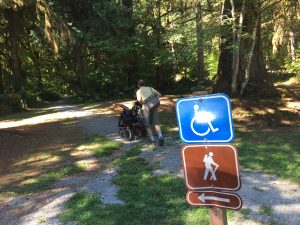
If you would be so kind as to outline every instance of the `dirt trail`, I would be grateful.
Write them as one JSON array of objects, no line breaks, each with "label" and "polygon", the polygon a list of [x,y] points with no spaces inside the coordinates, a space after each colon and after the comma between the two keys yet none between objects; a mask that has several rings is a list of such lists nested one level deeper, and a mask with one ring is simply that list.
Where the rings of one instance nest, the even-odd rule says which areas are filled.
[{"label": "dirt trail", "polygon": [[[74,143],[78,143],[81,138],[88,135],[97,135],[106,136],[111,139],[120,140],[116,129],[117,121],[116,115],[111,115],[103,109],[108,104],[88,108],[69,105],[61,102],[51,107],[42,109],[43,115],[39,115],[35,117],[16,121],[11,121],[7,120],[0,123],[0,152],[1,156],[0,161],[0,188],[21,185],[27,175],[37,175],[38,171],[61,166],[68,160],[71,154],[71,149],[75,147]],[[116,175],[116,171],[112,169],[103,170],[104,165],[98,165],[93,171],[65,178],[56,182],[53,189],[39,192],[37,194],[5,198],[0,201],[0,224],[7,225],[14,224],[19,225],[23,224],[30,225],[43,223],[50,224],[60,224],[59,215],[62,211],[64,202],[72,196],[77,191],[83,191],[101,193],[104,203],[109,204],[123,204],[116,196],[118,188],[110,182]],[[59,160],[54,160],[54,162],[43,166],[43,159],[39,159],[34,161],[26,161],[26,156],[38,149],[38,154],[49,152],[63,152],[68,156]],[[89,156],[84,158],[76,158],[72,160],[88,163],[98,161],[93,157]],[[119,152],[125,151],[131,148],[136,142],[124,142],[124,145]],[[118,153],[112,157],[117,157]]]}]

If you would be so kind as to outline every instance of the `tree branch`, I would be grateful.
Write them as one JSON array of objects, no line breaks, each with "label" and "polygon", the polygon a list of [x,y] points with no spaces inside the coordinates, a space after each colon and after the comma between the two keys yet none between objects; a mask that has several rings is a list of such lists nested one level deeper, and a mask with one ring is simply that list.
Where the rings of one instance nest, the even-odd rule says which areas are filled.
[{"label": "tree branch", "polygon": [[[270,1],[266,0],[262,2],[261,5],[262,6],[263,6],[260,10],[260,13],[263,13],[264,12],[269,8],[276,5],[277,4],[283,1],[284,0],[278,0],[273,2],[272,1],[269,5],[268,2]],[[265,3],[267,3],[265,6],[262,5]]]}]

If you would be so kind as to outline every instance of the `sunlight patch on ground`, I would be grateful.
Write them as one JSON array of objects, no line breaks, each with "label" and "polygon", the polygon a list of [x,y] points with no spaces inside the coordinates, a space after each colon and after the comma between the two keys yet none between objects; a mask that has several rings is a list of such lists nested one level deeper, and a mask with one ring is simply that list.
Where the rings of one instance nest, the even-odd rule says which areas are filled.
[{"label": "sunlight patch on ground", "polygon": [[116,150],[119,149],[122,145],[122,143],[99,136],[95,135],[94,136],[90,136],[84,139],[79,147],[75,148],[79,151],[89,151],[94,153],[97,158],[110,155]]},{"label": "sunlight patch on ground", "polygon": [[244,110],[240,108],[237,108],[232,111],[233,113],[233,117],[237,116],[242,117],[249,117],[253,116],[253,113],[249,111]]},{"label": "sunlight patch on ground", "polygon": [[292,102],[287,102],[286,105],[288,108],[292,108],[300,110],[300,101],[294,101]]},{"label": "sunlight patch on ground", "polygon": [[22,185],[26,185],[36,183],[38,182],[38,179],[36,178],[29,178],[31,179],[27,179],[25,180],[20,182],[21,187]]},{"label": "sunlight patch on ground", "polygon": [[93,155],[93,151],[92,153],[91,148],[90,150],[81,148],[80,151],[77,147],[77,150],[74,151],[69,154],[73,157],[81,158],[80,157],[92,156]]},{"label": "sunlight patch on ground", "polygon": [[291,77],[290,79],[284,82],[277,82],[276,81],[275,86],[283,85],[287,86],[291,86],[296,84],[300,84],[300,82],[299,78],[295,77]]},{"label": "sunlight patch on ground", "polygon": [[49,152],[39,152],[41,153],[36,153],[32,155],[27,156],[26,158],[15,163],[14,166],[20,166],[28,164],[31,164],[31,166],[36,166],[42,164],[44,164],[46,161],[47,163],[51,162],[51,163],[60,161],[62,157],[53,155]]},{"label": "sunlight patch on ground", "polygon": [[273,109],[269,109],[267,108],[263,110],[262,109],[258,110],[260,109],[255,109],[256,116],[257,115],[264,115],[275,114],[275,110]]},{"label": "sunlight patch on ground", "polygon": [[24,126],[29,125],[33,125],[50,122],[54,122],[67,119],[84,117],[92,115],[93,113],[89,111],[75,110],[69,110],[71,111],[67,111],[54,113],[38,116],[32,118],[20,120],[21,121],[12,121],[0,122],[0,129],[10,128]]},{"label": "sunlight patch on ground", "polygon": [[171,130],[169,131],[178,132],[178,127],[174,127],[169,129]]},{"label": "sunlight patch on ground", "polygon": [[77,148],[77,149],[81,151],[82,150],[93,150],[99,148],[101,145],[101,143],[94,143],[92,144],[86,145],[82,145]]},{"label": "sunlight patch on ground", "polygon": [[293,125],[293,123],[291,121],[287,120],[280,120],[280,123],[283,125]]}]

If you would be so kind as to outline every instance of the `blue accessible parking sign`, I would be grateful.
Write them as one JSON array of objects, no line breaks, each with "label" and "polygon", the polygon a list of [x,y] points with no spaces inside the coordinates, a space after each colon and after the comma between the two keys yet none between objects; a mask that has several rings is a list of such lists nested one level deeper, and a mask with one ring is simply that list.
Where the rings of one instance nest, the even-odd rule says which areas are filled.
[{"label": "blue accessible parking sign", "polygon": [[206,143],[228,143],[232,141],[234,137],[232,117],[231,107],[230,100],[228,96],[224,94],[215,94],[211,95],[201,96],[179,99],[176,104],[176,111],[178,123],[179,132],[181,140],[185,143],[189,144]]}]

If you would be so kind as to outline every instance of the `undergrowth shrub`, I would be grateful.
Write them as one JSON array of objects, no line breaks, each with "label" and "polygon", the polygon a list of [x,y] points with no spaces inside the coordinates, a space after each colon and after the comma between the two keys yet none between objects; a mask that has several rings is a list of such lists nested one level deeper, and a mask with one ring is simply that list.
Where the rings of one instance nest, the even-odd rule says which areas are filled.
[{"label": "undergrowth shrub", "polygon": [[15,112],[19,112],[26,108],[26,106],[19,95],[15,94],[8,94],[4,95],[0,95],[0,115],[2,115]]},{"label": "undergrowth shrub", "polygon": [[49,101],[55,101],[59,100],[61,96],[57,92],[49,90],[45,90],[41,92],[40,95],[39,95],[42,100]]}]

